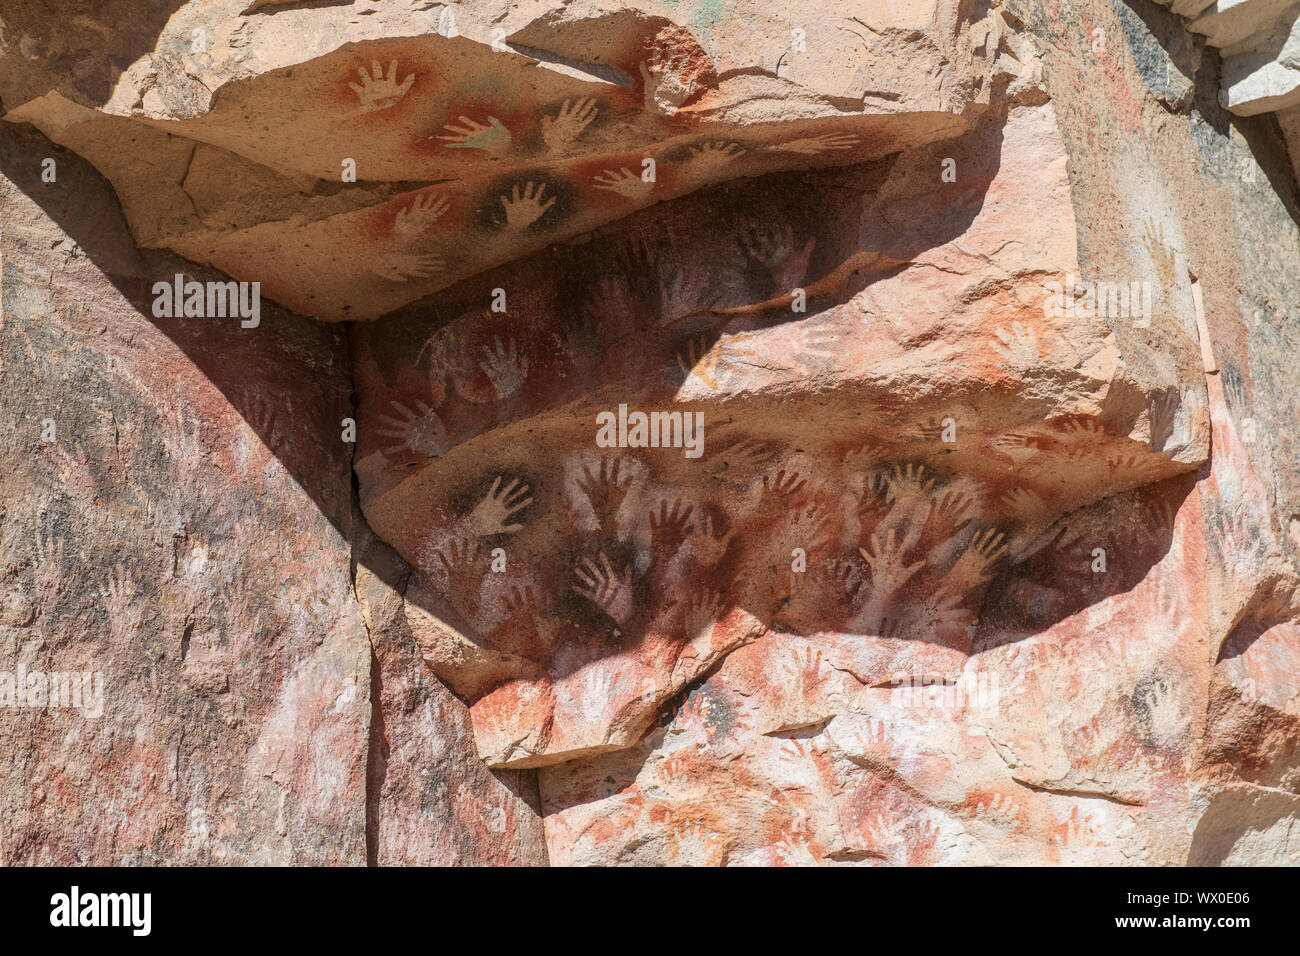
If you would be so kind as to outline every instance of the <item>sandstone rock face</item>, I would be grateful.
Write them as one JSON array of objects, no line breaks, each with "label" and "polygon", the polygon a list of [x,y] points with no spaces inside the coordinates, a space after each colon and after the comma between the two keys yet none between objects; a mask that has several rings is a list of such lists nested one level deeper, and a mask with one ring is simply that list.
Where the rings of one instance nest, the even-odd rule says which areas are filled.
[{"label": "sandstone rock face", "polygon": [[[337,328],[267,307],[257,336],[224,320],[154,320],[149,289],[154,278],[193,268],[175,257],[136,252],[110,187],[78,158],[0,126],[0,273],[3,277],[3,345],[0,349],[0,434],[7,468],[0,475],[0,736],[8,761],[0,791],[0,856],[6,864],[194,864],[537,863],[545,860],[534,782],[494,777],[475,756],[464,706],[431,676],[406,667],[410,632],[389,608],[404,571],[386,572],[380,558],[354,566],[371,541],[353,507],[350,445],[339,441],[340,422],[353,414],[347,343]],[[18,702],[9,680],[30,674],[91,676],[81,708]],[[57,158],[58,183],[43,190],[40,157]]]},{"label": "sandstone rock face", "polygon": [[[1158,0],[1186,19],[1186,29],[1192,41],[1191,50],[1203,43],[1221,51],[1221,104],[1235,114],[1248,117],[1274,111],[1295,163],[1300,150],[1300,4],[1294,0]],[[1179,78],[1180,85],[1191,87],[1185,76]],[[1186,64],[1175,68],[1188,73]]]},{"label": "sandstone rock face", "polygon": [[1239,115],[1252,115],[1293,106],[1300,102],[1300,74],[1296,54],[1300,49],[1300,33],[1295,25],[1300,16],[1300,5],[1292,0],[1230,0],[1223,2],[1196,0],[1158,0],[1187,19],[1186,29],[1223,53],[1222,86],[1223,105]]},{"label": "sandstone rock face", "polygon": [[[712,183],[828,163],[847,164],[894,153],[901,145],[952,136],[989,100],[994,52],[975,50],[958,3],[939,3],[904,12],[889,7],[885,36],[921,30],[919,44],[879,43],[883,68],[869,76],[861,68],[851,4],[828,5],[793,44],[787,29],[745,42],[744,10],[698,6],[697,16],[718,15],[699,39],[654,8],[579,6],[527,15],[521,9],[488,30],[477,7],[441,19],[401,4],[382,4],[362,19],[354,7],[237,17],[244,0],[236,0],[221,18],[209,4],[169,20],[155,51],[132,62],[105,98],[79,88],[32,97],[30,65],[0,88],[11,121],[31,123],[54,141],[84,155],[114,184],[138,244],[172,250],[236,276],[257,273],[265,294],[301,312],[330,320],[374,318],[489,268]],[[948,86],[930,77],[940,62],[962,67]]]},{"label": "sandstone rock face", "polygon": [[[153,2],[129,15],[46,0],[0,13],[1,357],[8,460],[0,504],[1,670],[103,672],[103,714],[35,706],[0,707],[0,731],[18,762],[0,789],[5,861],[771,865],[1292,863],[1300,853],[1300,417],[1294,397],[1300,234],[1287,126],[1285,81],[1249,97],[1231,77],[1293,11],[1279,4],[826,1],[792,12],[758,1],[636,4]],[[259,284],[257,316],[174,304],[191,282]]]}]

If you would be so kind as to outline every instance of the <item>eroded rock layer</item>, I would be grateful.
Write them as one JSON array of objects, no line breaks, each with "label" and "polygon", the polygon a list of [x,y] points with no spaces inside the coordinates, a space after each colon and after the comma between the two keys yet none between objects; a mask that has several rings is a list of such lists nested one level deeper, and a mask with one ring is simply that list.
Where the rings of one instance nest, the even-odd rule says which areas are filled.
[{"label": "eroded rock layer", "polygon": [[[1300,230],[1284,124],[1232,99],[1236,49],[1273,29],[1285,4],[1166,10],[1151,2],[822,2],[792,13],[763,2],[618,4],[155,2],[124,18],[31,0],[0,13],[3,330],[0,371],[11,473],[0,480],[4,669],[101,670],[108,681],[102,716],[14,705],[0,712],[19,770],[0,786],[0,853],[16,862],[666,863],[670,864],[1288,863],[1300,852],[1300,448],[1295,386]],[[255,283],[266,304],[257,321],[157,305],[176,274],[184,281]]]}]

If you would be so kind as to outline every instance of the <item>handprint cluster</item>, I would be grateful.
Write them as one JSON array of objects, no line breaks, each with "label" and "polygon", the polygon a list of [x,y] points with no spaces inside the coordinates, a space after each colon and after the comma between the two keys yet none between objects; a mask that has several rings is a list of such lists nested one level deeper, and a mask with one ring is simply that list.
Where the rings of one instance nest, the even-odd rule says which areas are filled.
[{"label": "handprint cluster", "polygon": [[515,604],[511,605],[508,598],[501,598],[501,607],[484,607],[484,581],[492,569],[494,557],[505,554],[500,542],[525,529],[525,514],[534,501],[529,484],[521,478],[497,474],[485,494],[468,510],[428,529],[424,546],[417,557],[416,568],[442,592],[447,601],[468,621],[486,624],[504,609],[508,616],[516,616],[520,604],[534,601],[531,589],[525,584],[522,598],[511,592]]},{"label": "handprint cluster", "polygon": [[536,368],[537,343],[521,336],[512,335],[504,325],[479,328],[473,335],[454,325],[433,332],[416,351],[413,365],[422,372],[427,382],[422,389],[407,388],[395,393],[382,413],[376,416],[374,431],[385,459],[394,466],[405,467],[439,458],[485,423],[495,423],[509,417],[522,395],[526,395],[530,372]]},{"label": "handprint cluster", "polygon": [[981,527],[972,515],[974,500],[959,488],[945,487],[922,465],[904,464],[880,469],[866,482],[857,506],[864,540],[857,550],[863,567],[845,573],[846,595],[855,606],[854,627],[864,632],[969,647],[973,617],[972,600],[991,578],[1008,549],[1005,534],[992,527]]}]

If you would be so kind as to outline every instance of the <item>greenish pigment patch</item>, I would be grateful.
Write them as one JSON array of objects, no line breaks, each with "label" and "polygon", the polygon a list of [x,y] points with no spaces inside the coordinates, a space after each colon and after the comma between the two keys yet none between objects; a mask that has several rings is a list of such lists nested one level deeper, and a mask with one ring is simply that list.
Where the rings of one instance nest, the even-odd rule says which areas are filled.
[{"label": "greenish pigment patch", "polygon": [[691,26],[698,27],[711,26],[719,20],[723,11],[723,0],[701,0],[691,16]]}]

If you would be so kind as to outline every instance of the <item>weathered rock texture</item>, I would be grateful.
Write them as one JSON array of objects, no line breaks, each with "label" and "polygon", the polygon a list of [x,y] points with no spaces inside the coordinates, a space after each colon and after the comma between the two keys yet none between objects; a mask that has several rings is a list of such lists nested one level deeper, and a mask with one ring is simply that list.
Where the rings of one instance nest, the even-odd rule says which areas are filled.
[{"label": "weathered rock texture", "polygon": [[1220,103],[1234,114],[1247,117],[1274,111],[1289,148],[1294,166],[1300,176],[1300,3],[1295,0],[1158,0],[1186,19],[1187,38],[1175,38],[1175,45],[1181,55],[1172,56],[1167,73],[1169,85],[1186,95],[1191,93],[1196,61],[1204,44],[1217,49],[1221,53]]},{"label": "weathered rock texture", "polygon": [[1300,29],[1296,25],[1300,17],[1300,3],[1287,0],[1158,0],[1187,19],[1187,30],[1222,52],[1222,104],[1235,113],[1246,116],[1292,107],[1300,102]]},{"label": "weathered rock texture", "polygon": [[[1287,123],[1235,99],[1236,50],[1286,18],[1285,3],[1169,11],[1151,2],[820,2],[792,13],[765,2],[611,4],[163,2],[85,13],[74,3],[18,1],[0,15],[4,442],[0,669],[103,670],[103,716],[49,708],[0,709],[0,732],[16,763],[0,790],[0,851],[9,862],[667,863],[710,864],[1289,863],[1300,857],[1300,420],[1295,401],[1300,245]],[[262,318],[158,315],[154,283],[186,278],[261,283]],[[639,413],[659,413],[655,443],[637,440]]]}]

